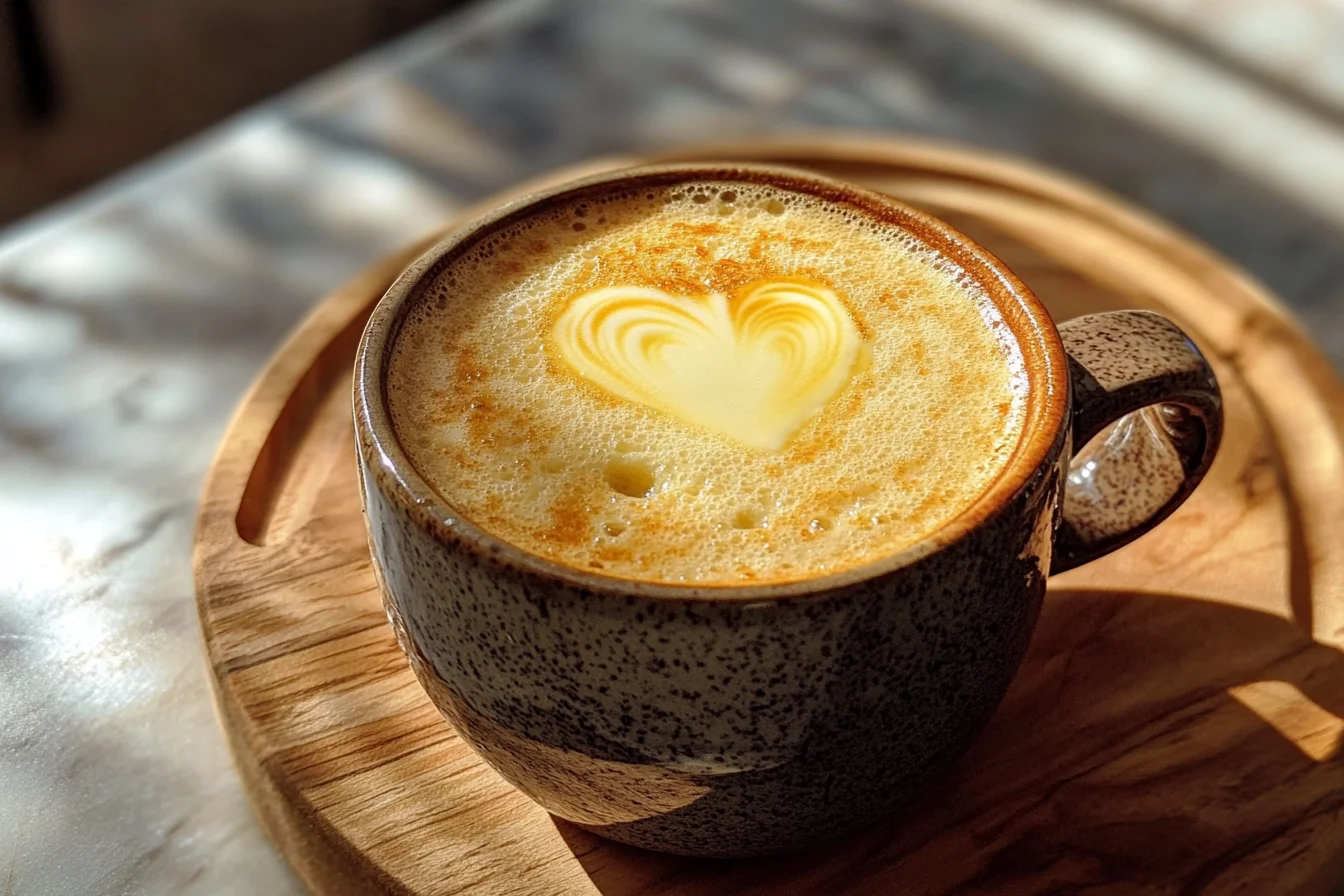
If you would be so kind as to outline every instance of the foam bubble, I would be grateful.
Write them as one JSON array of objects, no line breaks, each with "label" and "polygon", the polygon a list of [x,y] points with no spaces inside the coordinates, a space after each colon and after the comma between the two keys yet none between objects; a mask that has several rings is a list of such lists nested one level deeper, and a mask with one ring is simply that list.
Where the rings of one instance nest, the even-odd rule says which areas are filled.
[{"label": "foam bubble", "polygon": [[[974,501],[1002,469],[1021,434],[1027,380],[1021,351],[998,309],[966,272],[912,236],[851,209],[773,187],[714,181],[592,198],[538,215],[484,240],[446,268],[408,317],[388,368],[390,403],[397,436],[421,473],[459,513],[497,536],[558,563],[622,577],[669,582],[787,581],[837,571],[898,550],[937,528]],[[766,278],[802,278],[830,289],[848,309],[864,340],[847,383],[778,450],[762,450],[617,395],[575,374],[547,338],[567,305],[577,295],[610,286],[649,288],[690,299],[729,295]]]}]

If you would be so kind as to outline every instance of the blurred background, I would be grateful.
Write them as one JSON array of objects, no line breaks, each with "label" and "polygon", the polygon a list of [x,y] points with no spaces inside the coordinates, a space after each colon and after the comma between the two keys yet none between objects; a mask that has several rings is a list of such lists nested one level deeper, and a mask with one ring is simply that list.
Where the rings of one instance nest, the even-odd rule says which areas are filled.
[{"label": "blurred background", "polygon": [[[464,0],[0,0],[0,223],[29,212],[305,78],[445,12],[467,4]],[[1259,111],[1256,100],[1282,100],[1286,107],[1344,133],[1344,0],[909,0],[908,4],[977,30],[1032,62],[1165,131],[1196,141],[1232,140]],[[1330,171],[1330,203],[1343,210],[1339,171]],[[1255,146],[1219,147],[1220,154],[1240,159]],[[1293,161],[1255,158],[1249,162],[1292,167]],[[1243,128],[1226,129],[1228,119],[1240,119]],[[1266,175],[1293,182],[1289,171]]]},{"label": "blurred background", "polygon": [[91,0],[0,0],[0,222],[17,217],[196,131],[299,80],[461,4],[461,0]]}]

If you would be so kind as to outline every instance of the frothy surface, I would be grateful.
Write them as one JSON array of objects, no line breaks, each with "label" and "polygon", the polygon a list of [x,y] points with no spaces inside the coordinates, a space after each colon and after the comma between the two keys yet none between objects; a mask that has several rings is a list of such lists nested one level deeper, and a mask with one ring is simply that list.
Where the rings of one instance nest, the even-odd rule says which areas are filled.
[{"label": "frothy surface", "polygon": [[417,300],[396,341],[388,371],[389,403],[396,435],[419,472],[459,514],[501,539],[560,564],[612,576],[658,582],[731,584],[790,581],[829,574],[888,555],[934,531],[975,501],[1004,467],[1021,434],[1027,380],[1016,339],[985,292],[953,264],[909,234],[852,208],[776,187],[715,180],[574,201],[492,234],[447,266]]}]

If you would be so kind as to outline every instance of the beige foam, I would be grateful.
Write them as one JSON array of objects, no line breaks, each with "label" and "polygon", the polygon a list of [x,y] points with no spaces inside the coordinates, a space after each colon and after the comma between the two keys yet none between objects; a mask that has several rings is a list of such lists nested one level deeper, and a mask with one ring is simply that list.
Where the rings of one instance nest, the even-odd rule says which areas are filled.
[{"label": "beige foam", "polygon": [[[610,197],[555,210],[490,237],[444,270],[402,328],[389,368],[388,389],[396,434],[419,471],[455,510],[496,536],[558,563],[607,575],[661,582],[737,583],[796,580],[835,572],[889,554],[924,537],[971,504],[1001,471],[1021,435],[1027,381],[1015,339],[987,295],[962,272],[911,236],[853,210],[774,188],[738,183],[704,183]],[[603,355],[616,344],[596,323],[613,295],[637,298],[624,321],[666,340],[665,326],[698,319],[704,332],[694,337],[696,375],[674,382],[658,364],[624,364],[647,355],[629,348]],[[805,287],[815,306],[780,310],[796,331],[782,342],[765,339],[741,321],[742,302],[774,283]],[[783,374],[783,354],[750,361],[752,346],[786,344],[797,376]],[[742,384],[743,370],[759,372],[769,388]],[[705,333],[732,346],[704,350]],[[590,326],[587,338],[572,337],[575,327]]]}]

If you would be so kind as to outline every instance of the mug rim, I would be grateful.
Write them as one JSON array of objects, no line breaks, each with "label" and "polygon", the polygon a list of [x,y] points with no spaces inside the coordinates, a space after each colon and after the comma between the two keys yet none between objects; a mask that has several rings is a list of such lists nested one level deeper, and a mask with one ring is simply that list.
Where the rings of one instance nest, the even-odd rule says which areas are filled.
[{"label": "mug rim", "polygon": [[[445,235],[400,274],[374,308],[360,338],[354,367],[353,405],[357,450],[383,496],[411,515],[443,545],[458,545],[524,573],[600,594],[674,600],[761,601],[827,594],[898,571],[961,540],[996,517],[1039,479],[1036,474],[1052,460],[1051,453],[1062,444],[1071,399],[1066,354],[1052,318],[1035,294],[992,253],[947,223],[887,195],[804,169],[770,164],[706,161],[669,163],[620,168],[576,179],[513,199]],[[573,568],[530,552],[477,526],[428,483],[403,449],[393,427],[386,394],[386,367],[401,326],[420,289],[443,267],[490,233],[556,205],[618,189],[668,185],[696,180],[762,183],[853,206],[881,221],[907,231],[966,270],[990,296],[1021,348],[1029,386],[1021,436],[1001,471],[968,506],[914,542],[865,562],[823,575],[771,582],[717,583],[656,582]]]}]

